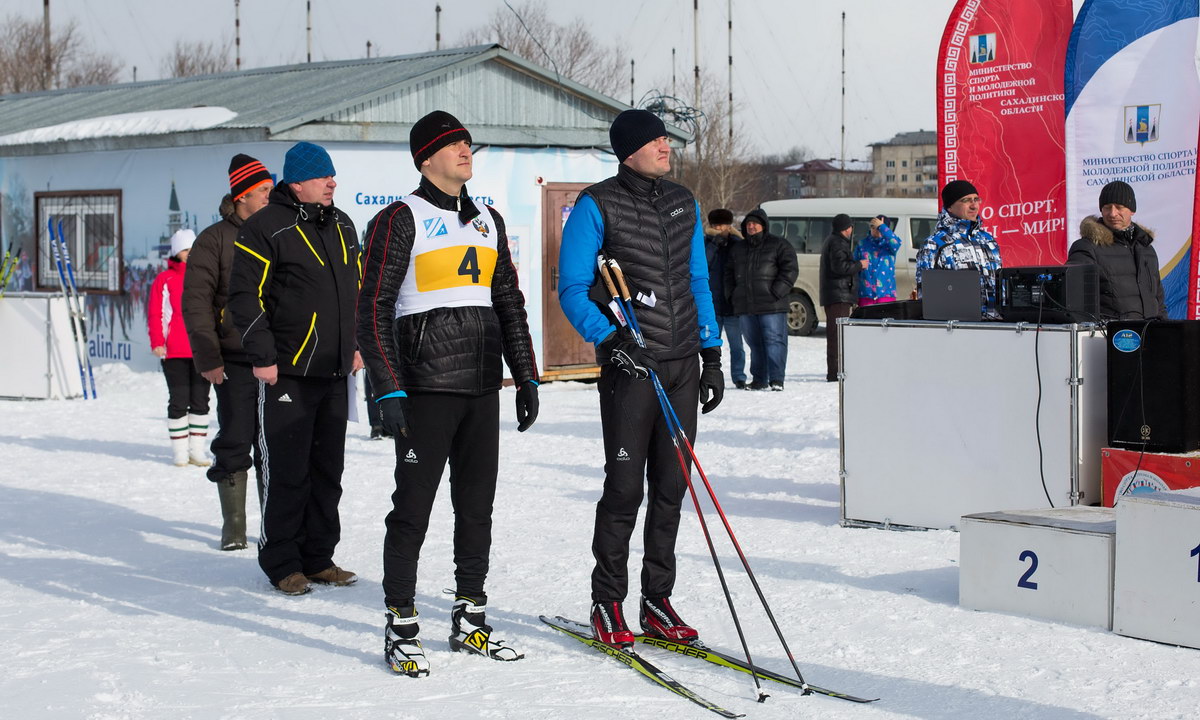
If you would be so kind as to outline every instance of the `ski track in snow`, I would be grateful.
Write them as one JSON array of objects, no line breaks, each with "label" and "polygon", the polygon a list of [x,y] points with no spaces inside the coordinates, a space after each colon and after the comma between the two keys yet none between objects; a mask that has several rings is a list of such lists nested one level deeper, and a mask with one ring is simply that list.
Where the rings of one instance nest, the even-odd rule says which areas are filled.
[{"label": "ski track in snow", "polygon": [[[420,569],[418,607],[433,674],[421,680],[393,676],[382,662],[381,548],[395,465],[391,444],[367,440],[365,425],[349,425],[341,514],[343,533],[335,561],[360,575],[359,584],[290,599],[273,591],[257,567],[254,550],[219,553],[220,516],[215,489],[199,468],[172,468],[164,424],[166,392],[162,376],[108,364],[97,369],[100,400],[0,402],[0,664],[0,705],[6,718],[573,718],[712,718],[707,712],[538,622],[539,613],[587,619],[591,528],[604,474],[595,386],[561,382],[542,386],[540,418],[528,433],[516,433],[512,389],[502,391],[501,474],[495,509],[488,619],[528,656],[519,663],[499,663],[449,652],[446,644],[453,580],[451,507],[444,487],[434,509]],[[1200,704],[1200,651],[1124,638],[1107,631],[958,608],[958,535],[950,531],[904,532],[841,528],[839,522],[837,385],[824,383],[824,338],[792,338],[785,393],[728,391],[721,407],[702,418],[696,450],[807,680],[819,685],[881,700],[866,707],[763,683],[771,699],[756,705],[751,677],[644,648],[646,656],[703,697],[755,719],[790,718],[1189,718]],[[689,498],[685,500],[675,605],[711,645],[736,653],[740,648]],[[757,662],[783,673],[791,669],[727,540],[718,549]],[[635,622],[640,528],[631,548],[632,595],[625,612]],[[932,422],[915,411],[891,422]],[[714,537],[724,537],[718,517],[707,514]],[[251,502],[251,534],[259,518]]]}]

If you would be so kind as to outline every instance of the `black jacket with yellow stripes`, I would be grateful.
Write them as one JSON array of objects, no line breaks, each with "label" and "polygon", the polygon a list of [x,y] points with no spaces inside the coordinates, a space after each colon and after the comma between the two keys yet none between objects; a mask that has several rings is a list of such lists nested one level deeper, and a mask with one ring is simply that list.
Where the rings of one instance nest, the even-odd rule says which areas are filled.
[{"label": "black jacket with yellow stripes", "polygon": [[355,349],[355,307],[362,274],[358,238],[353,222],[333,205],[327,206],[299,202],[286,183],[274,188],[268,205],[245,221],[236,241],[228,306],[246,352],[255,368],[277,365],[279,373],[320,378],[343,377],[351,371]]},{"label": "black jacket with yellow stripes", "polygon": [[[502,357],[507,364],[516,385],[539,378],[530,335],[524,300],[509,249],[505,226],[499,212],[487,207],[496,228],[497,261],[491,281],[491,306],[443,307],[395,318],[395,304],[410,263],[415,231],[413,212],[404,202],[396,202],[379,212],[369,223],[365,237],[364,282],[359,301],[358,340],[376,397],[397,391],[440,392],[480,395],[500,389],[503,381]],[[460,222],[469,224],[478,212],[474,204],[443,193],[424,177],[414,194],[445,210],[458,210]]]}]

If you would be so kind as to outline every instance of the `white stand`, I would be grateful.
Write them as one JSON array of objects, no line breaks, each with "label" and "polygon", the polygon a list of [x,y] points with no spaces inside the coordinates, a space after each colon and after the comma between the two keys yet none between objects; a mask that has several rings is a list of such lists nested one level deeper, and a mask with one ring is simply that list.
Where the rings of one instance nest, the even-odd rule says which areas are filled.
[{"label": "white stand", "polygon": [[960,605],[968,609],[1008,612],[1025,616],[1108,629],[1112,627],[1112,608],[1115,520],[1114,511],[1107,508],[1076,507],[1065,509],[983,513],[962,517],[960,545]]},{"label": "white stand", "polygon": [[1122,498],[1116,509],[1119,531],[1116,546],[1113,631],[1119,634],[1161,642],[1200,648],[1200,488],[1185,490],[1128,495]]},{"label": "white stand", "polygon": [[0,354],[0,397],[31,399],[56,399],[82,397],[83,393],[67,302],[61,293],[23,293],[7,293],[0,301],[0,336],[4,349]]}]

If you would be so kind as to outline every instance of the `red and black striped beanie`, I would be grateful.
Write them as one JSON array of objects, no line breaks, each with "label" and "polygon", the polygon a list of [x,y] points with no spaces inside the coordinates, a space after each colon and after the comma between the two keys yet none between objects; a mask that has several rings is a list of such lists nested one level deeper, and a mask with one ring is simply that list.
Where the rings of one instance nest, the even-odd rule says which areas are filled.
[{"label": "red and black striped beanie", "polygon": [[273,182],[272,176],[261,162],[245,154],[238,154],[233,157],[229,167],[229,177],[232,199],[236,201],[263,184]]},{"label": "red and black striped beanie", "polygon": [[416,166],[419,171],[423,162],[443,147],[460,140],[473,141],[469,132],[452,114],[442,111],[433,111],[420,119],[414,124],[410,132],[410,149]]}]

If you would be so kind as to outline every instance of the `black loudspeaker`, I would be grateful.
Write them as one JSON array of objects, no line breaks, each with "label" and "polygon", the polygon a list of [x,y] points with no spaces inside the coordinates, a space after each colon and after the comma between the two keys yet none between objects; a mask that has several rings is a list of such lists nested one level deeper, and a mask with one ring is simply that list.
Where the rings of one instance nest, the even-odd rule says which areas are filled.
[{"label": "black loudspeaker", "polygon": [[884,303],[880,303],[864,306],[856,306],[852,311],[850,317],[856,319],[876,319],[919,320],[923,318],[921,300],[906,300]]},{"label": "black loudspeaker", "polygon": [[1109,446],[1151,452],[1182,453],[1200,449],[1200,321],[1137,321],[1113,321],[1107,324],[1108,418]]}]

